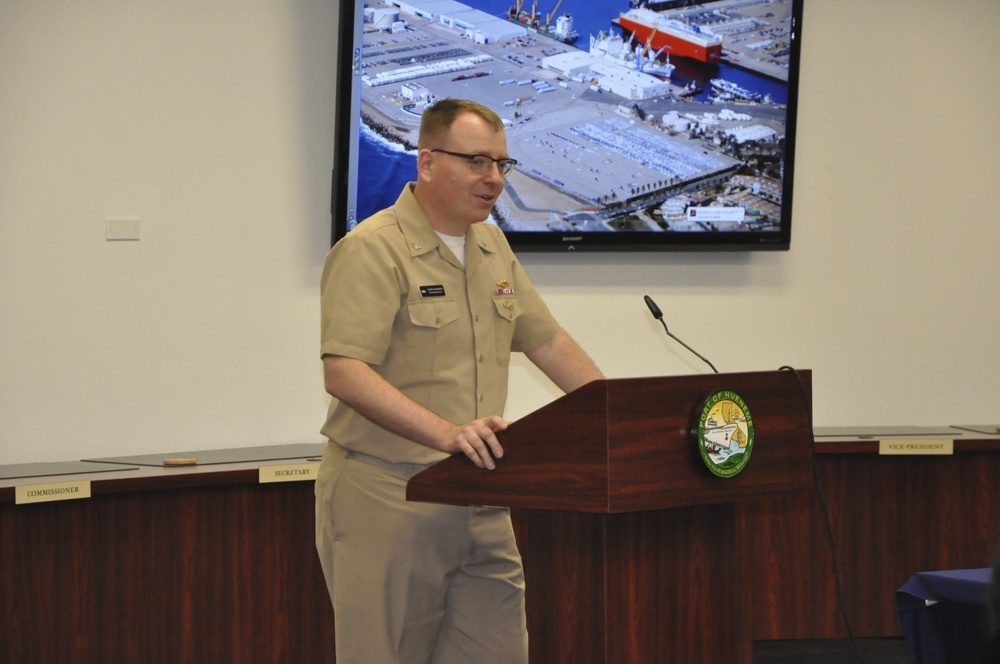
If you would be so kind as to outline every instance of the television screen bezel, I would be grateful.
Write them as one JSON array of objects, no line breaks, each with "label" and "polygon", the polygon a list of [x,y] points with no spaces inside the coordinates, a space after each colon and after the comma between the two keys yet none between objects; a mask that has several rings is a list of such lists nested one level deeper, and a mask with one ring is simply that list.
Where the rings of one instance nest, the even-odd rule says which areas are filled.
[{"label": "television screen bezel", "polygon": [[[780,230],[773,232],[751,231],[726,232],[616,231],[579,233],[561,230],[527,231],[503,230],[514,250],[543,252],[648,251],[788,251],[791,246],[792,214],[796,132],[798,113],[799,72],[801,67],[802,16],[804,0],[788,0],[792,5],[792,11],[785,123]],[[364,0],[339,0],[339,18],[336,75],[337,107],[335,111],[334,155],[331,192],[332,244],[348,232],[350,193],[357,185],[357,155],[360,131],[360,78],[363,53],[360,44],[355,44],[355,37],[360,34]],[[399,191],[384,193],[387,205],[394,201]],[[712,5],[712,2],[699,2],[698,5]]]}]

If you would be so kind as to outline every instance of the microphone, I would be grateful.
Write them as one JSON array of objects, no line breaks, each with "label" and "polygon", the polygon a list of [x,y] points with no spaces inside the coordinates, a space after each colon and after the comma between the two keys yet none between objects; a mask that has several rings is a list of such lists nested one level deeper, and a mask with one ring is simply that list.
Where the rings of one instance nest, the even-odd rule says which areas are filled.
[{"label": "microphone", "polygon": [[650,296],[645,295],[644,299],[653,317],[659,321],[663,327],[667,335],[679,343],[696,356],[707,364],[715,373],[719,373],[715,366],[707,359],[670,332],[664,320],[662,312]]}]

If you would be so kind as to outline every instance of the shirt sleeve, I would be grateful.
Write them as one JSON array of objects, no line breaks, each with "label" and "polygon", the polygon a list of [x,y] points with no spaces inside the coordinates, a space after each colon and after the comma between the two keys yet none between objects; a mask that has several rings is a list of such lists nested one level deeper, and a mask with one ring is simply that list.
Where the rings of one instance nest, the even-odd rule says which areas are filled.
[{"label": "shirt sleeve", "polygon": [[373,365],[380,365],[388,352],[394,318],[401,307],[398,272],[387,258],[376,237],[362,234],[353,235],[354,231],[338,242],[327,255],[321,282],[321,355],[338,355],[354,358]]}]

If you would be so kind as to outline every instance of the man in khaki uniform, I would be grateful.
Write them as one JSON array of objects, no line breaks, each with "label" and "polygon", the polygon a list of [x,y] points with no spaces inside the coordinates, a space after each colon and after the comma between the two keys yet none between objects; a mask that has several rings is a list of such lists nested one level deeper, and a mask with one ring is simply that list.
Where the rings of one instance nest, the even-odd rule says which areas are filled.
[{"label": "man in khaki uniform", "polygon": [[603,375],[554,319],[528,279],[499,229],[484,222],[504,187],[503,176],[517,163],[508,156],[503,124],[495,112],[471,101],[444,99],[425,111],[418,143],[417,182],[407,185],[394,205],[362,222],[329,252],[322,280],[322,352],[326,390],[334,397],[323,432],[330,440],[316,482],[317,546],[334,606],[338,663],[351,664],[518,664],[527,662],[523,574],[507,509],[448,506],[405,501],[405,484],[413,474],[452,454],[463,454],[487,473],[504,453],[494,432],[503,430],[510,352],[522,352],[561,388],[567,392]]}]

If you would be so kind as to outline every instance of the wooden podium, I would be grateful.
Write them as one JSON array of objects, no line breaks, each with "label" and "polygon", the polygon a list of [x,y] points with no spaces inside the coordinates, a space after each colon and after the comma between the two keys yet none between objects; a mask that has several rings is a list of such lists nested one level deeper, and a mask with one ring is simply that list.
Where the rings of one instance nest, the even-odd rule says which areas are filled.
[{"label": "wooden podium", "polygon": [[[531,661],[536,664],[752,663],[752,598],[744,578],[757,551],[744,550],[734,504],[756,498],[812,488],[812,438],[810,430],[811,372],[803,370],[802,386],[791,371],[602,380],[590,383],[515,422],[499,437],[506,453],[493,472],[479,469],[464,457],[450,457],[409,480],[407,499],[429,502],[509,506],[518,513],[519,543],[525,568]],[[741,473],[727,480],[714,476],[701,461],[693,433],[703,402],[717,390],[732,390],[745,400],[754,422],[755,440],[749,463]]]}]

